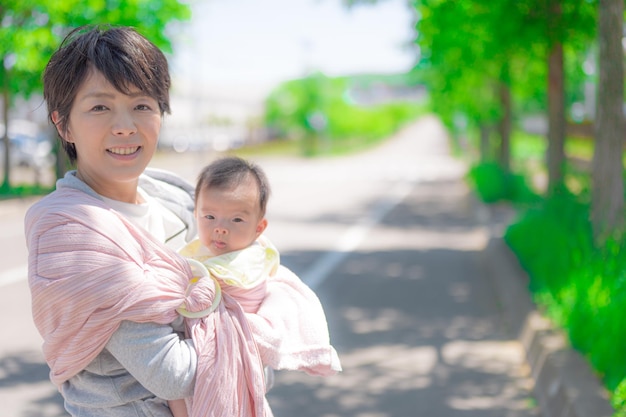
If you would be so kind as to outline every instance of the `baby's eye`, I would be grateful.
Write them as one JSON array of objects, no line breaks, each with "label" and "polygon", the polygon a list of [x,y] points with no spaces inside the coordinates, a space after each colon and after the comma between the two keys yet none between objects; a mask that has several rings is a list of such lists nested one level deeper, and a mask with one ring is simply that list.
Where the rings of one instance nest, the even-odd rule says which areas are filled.
[{"label": "baby's eye", "polygon": [[240,218],[235,218],[234,217],[233,222],[237,223],[242,222],[244,222],[244,220]]},{"label": "baby's eye", "polygon": [[205,215],[204,218],[210,220],[211,220],[215,219],[213,215]]}]

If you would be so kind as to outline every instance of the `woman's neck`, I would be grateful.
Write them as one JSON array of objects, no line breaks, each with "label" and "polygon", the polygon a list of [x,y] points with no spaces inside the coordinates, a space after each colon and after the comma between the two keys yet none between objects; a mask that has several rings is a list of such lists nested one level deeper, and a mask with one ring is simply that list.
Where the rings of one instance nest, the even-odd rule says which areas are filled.
[{"label": "woman's neck", "polygon": [[140,204],[145,202],[144,200],[138,191],[138,178],[133,181],[115,182],[116,183],[108,182],[94,181],[77,170],[76,176],[82,181],[93,189],[97,194],[110,199],[122,202],[134,204]]}]

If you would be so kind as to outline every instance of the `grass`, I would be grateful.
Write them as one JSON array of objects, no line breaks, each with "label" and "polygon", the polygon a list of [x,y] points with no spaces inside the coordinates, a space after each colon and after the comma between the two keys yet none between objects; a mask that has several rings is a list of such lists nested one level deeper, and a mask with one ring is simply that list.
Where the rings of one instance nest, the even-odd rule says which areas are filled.
[{"label": "grass", "polygon": [[6,200],[10,199],[28,197],[45,195],[53,191],[54,187],[47,187],[38,185],[26,184],[19,184],[19,185],[8,187],[4,186],[0,187],[0,200]]}]

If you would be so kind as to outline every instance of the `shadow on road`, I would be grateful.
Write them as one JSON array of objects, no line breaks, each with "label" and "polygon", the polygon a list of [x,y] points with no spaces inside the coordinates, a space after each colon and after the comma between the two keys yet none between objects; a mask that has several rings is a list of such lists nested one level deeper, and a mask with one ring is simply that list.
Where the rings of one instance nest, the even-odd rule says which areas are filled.
[{"label": "shadow on road", "polygon": [[[381,417],[433,416],[442,417],[522,417],[538,415],[531,397],[522,348],[506,330],[500,305],[485,273],[480,255],[485,237],[474,213],[472,200],[457,181],[418,184],[407,199],[392,210],[368,235],[357,251],[351,253],[316,291],[326,311],[333,345],[337,348],[344,370],[339,375],[328,378],[317,378],[294,372],[278,372],[276,386],[268,395],[276,417],[346,416]],[[282,253],[283,263],[297,273],[303,272],[308,260],[319,258],[323,253],[302,251]],[[346,219],[325,217],[312,220],[341,222]]]},{"label": "shadow on road", "polygon": [[[0,402],[4,403],[3,406],[12,409],[21,409],[19,417],[56,417],[67,416],[64,410],[62,397],[49,381],[49,367],[41,359],[41,353],[32,351],[24,351],[11,354],[5,354],[0,360],[0,393],[7,389],[11,389],[12,396],[0,394]],[[15,407],[8,407],[8,403],[15,404]]]},{"label": "shadow on road", "polygon": [[40,352],[20,352],[15,354],[4,355],[0,360],[0,388],[9,387],[13,387],[21,385],[26,385],[41,381],[42,379],[47,380],[49,371],[48,367],[45,363],[41,363]]}]

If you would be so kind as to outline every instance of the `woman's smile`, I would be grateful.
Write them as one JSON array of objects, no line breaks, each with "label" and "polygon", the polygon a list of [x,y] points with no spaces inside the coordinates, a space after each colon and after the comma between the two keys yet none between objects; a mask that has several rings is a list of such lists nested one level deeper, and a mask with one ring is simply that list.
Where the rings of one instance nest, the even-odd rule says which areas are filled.
[{"label": "woman's smile", "polygon": [[116,147],[108,149],[107,148],[107,152],[118,155],[130,155],[135,153],[142,147],[138,146],[135,146],[131,147]]}]

